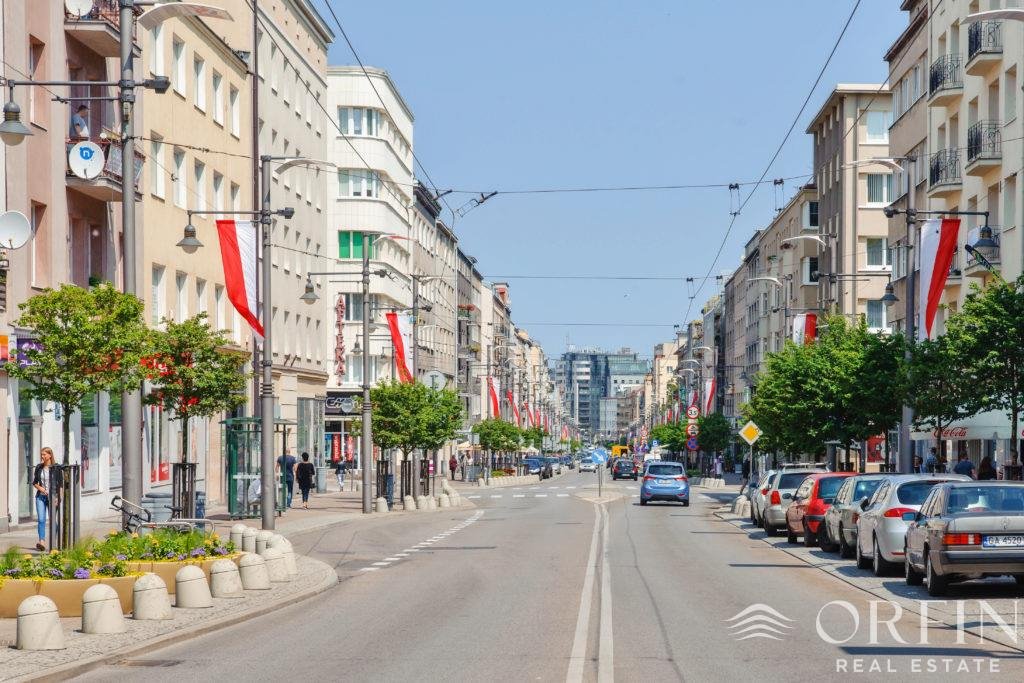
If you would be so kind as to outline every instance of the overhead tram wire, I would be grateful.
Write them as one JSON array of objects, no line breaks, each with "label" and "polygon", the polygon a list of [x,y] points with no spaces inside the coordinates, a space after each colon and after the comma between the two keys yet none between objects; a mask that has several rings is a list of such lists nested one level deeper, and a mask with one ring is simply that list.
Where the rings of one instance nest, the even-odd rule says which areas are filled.
[{"label": "overhead tram wire", "polygon": [[707,272],[705,277],[690,296],[687,310],[683,318],[684,322],[688,320],[693,306],[693,302],[700,293],[707,279],[715,269],[738,217],[767,176],[788,140],[804,112],[848,29],[862,1],[856,0],[827,58],[819,71],[800,108],[757,182],[752,188],[731,218],[725,233]]}]

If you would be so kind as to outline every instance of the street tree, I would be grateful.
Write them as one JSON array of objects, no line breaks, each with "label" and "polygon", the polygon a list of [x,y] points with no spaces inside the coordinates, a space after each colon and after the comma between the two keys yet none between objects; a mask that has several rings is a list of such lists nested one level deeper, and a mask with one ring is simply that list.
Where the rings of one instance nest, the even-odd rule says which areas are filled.
[{"label": "street tree", "polygon": [[31,334],[32,344],[19,349],[19,358],[5,365],[9,376],[20,380],[20,393],[28,398],[53,402],[61,407],[62,435],[62,463],[67,464],[69,460],[71,415],[88,396],[101,392],[119,392],[139,388],[144,378],[140,361],[147,349],[148,332],[143,321],[143,303],[135,296],[120,292],[107,283],[87,290],[73,285],[64,285],[55,290],[47,290],[30,298],[19,306],[21,313],[15,325]]},{"label": "street tree", "polygon": [[675,454],[682,453],[686,448],[687,437],[685,433],[685,425],[678,423],[673,422],[656,425],[651,429],[650,436],[652,441],[656,440],[670,452]]},{"label": "street tree", "polygon": [[498,452],[503,453],[512,452],[518,450],[523,442],[523,430],[511,423],[499,418],[490,418],[474,425],[472,431],[479,436],[480,445],[490,453]]},{"label": "street tree", "polygon": [[152,390],[143,398],[147,404],[161,407],[181,423],[181,462],[188,462],[189,422],[191,418],[210,418],[244,404],[247,378],[244,368],[248,354],[226,350],[229,341],[223,333],[212,329],[204,312],[179,323],[169,320],[164,321],[165,329],[151,331],[150,351],[141,361],[147,369],[147,378]]},{"label": "street tree", "polygon": [[720,413],[716,412],[699,418],[698,425],[700,429],[699,440],[700,445],[703,450],[713,452],[720,452],[726,450],[733,441],[733,430],[731,421]]},{"label": "street tree", "polygon": [[858,335],[861,345],[861,358],[849,384],[849,420],[851,432],[857,439],[864,441],[876,435],[884,435],[885,461],[888,465],[890,459],[890,443],[887,435],[899,423],[902,406],[906,399],[907,375],[905,357],[906,341],[902,334],[870,334],[861,328]]},{"label": "street tree", "polygon": [[524,446],[528,447],[532,446],[538,449],[542,449],[547,432],[540,426],[535,426],[522,429],[521,432],[522,442]]},{"label": "street tree", "polygon": [[957,348],[960,338],[959,332],[952,335],[944,335],[932,340],[921,340],[911,346],[911,356],[905,371],[906,393],[908,405],[914,410],[916,426],[927,427],[935,432],[940,456],[945,456],[945,440],[940,436],[951,423],[968,415],[966,404],[967,394],[976,390],[961,379],[962,359]]},{"label": "street tree", "polygon": [[393,381],[380,384],[371,390],[371,398],[374,442],[383,449],[397,448],[407,457],[417,448],[427,449],[438,448],[446,441],[454,437],[461,423],[462,405],[452,390],[434,390],[419,382],[407,383]]}]

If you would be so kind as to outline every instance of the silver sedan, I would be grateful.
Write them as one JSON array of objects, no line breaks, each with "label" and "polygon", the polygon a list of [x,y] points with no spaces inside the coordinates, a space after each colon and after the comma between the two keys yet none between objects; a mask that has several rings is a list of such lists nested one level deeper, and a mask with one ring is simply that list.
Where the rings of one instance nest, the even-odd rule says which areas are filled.
[{"label": "silver sedan", "polygon": [[870,498],[883,480],[890,475],[884,474],[866,474],[852,477],[844,481],[831,505],[825,515],[825,529],[820,546],[826,552],[838,551],[841,557],[849,558],[854,556],[857,533],[857,521],[862,510],[860,506],[863,500]]}]

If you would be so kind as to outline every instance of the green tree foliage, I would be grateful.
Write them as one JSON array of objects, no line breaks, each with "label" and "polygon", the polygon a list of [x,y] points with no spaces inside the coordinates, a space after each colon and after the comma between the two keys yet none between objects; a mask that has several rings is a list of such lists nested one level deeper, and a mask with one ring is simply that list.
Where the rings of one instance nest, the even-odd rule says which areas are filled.
[{"label": "green tree foliage", "polygon": [[672,453],[680,453],[684,451],[686,446],[687,437],[685,433],[685,424],[675,423],[666,423],[654,426],[651,430],[650,435],[650,441],[657,440],[659,444],[667,449]]},{"label": "green tree foliage", "polygon": [[472,432],[478,435],[481,446],[488,451],[501,452],[509,452],[517,450],[523,442],[523,431],[515,425],[499,418],[490,418],[473,425]]},{"label": "green tree foliage", "polygon": [[543,449],[544,440],[548,433],[539,426],[525,428],[521,430],[522,442],[524,446],[528,447],[532,446],[539,449]]},{"label": "green tree foliage", "polygon": [[374,442],[381,448],[397,448],[407,456],[416,448],[429,449],[439,448],[447,441],[454,438],[461,424],[462,414],[462,405],[457,395],[449,389],[435,390],[419,382],[413,383],[390,382],[381,384],[371,389],[372,421]]},{"label": "green tree foliage", "polygon": [[224,350],[229,341],[223,334],[212,329],[204,313],[181,322],[165,321],[165,330],[151,332],[151,349],[142,362],[147,368],[152,391],[145,396],[145,402],[168,410],[175,419],[181,421],[182,463],[187,461],[189,421],[192,417],[209,418],[230,410],[244,403],[247,378],[244,368],[247,354]]},{"label": "green tree foliage", "polygon": [[718,452],[726,450],[734,439],[732,424],[723,414],[715,412],[699,418],[698,425],[700,429],[699,442],[702,449],[711,452]]},{"label": "green tree foliage", "polygon": [[11,362],[5,367],[9,375],[22,381],[18,390],[29,398],[56,403],[61,406],[63,438],[62,461],[68,463],[70,416],[89,395],[105,391],[120,391],[138,388],[143,380],[143,369],[139,361],[146,352],[148,333],[143,321],[143,304],[137,297],[119,292],[107,283],[88,290],[66,284],[55,290],[47,290],[20,304],[21,313],[14,325],[32,334],[36,347],[24,350],[25,363]]},{"label": "green tree foliage", "polygon": [[[954,421],[966,416],[965,395],[969,388],[960,375],[962,371],[960,360],[955,349],[955,340],[948,336],[941,336],[934,340],[923,340],[911,346],[911,360],[906,367],[906,384],[908,405],[914,409],[915,425],[927,427],[940,433]],[[939,439],[940,456],[944,454],[945,440]]]}]

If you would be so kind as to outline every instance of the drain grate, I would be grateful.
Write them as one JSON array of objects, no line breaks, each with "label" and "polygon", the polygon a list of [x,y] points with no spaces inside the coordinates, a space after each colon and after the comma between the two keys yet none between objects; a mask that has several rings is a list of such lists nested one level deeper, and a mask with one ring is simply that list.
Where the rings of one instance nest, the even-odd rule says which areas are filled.
[{"label": "drain grate", "polygon": [[115,664],[115,666],[130,667],[163,668],[169,668],[181,664],[183,660],[159,659],[138,659],[134,660],[123,660]]}]

